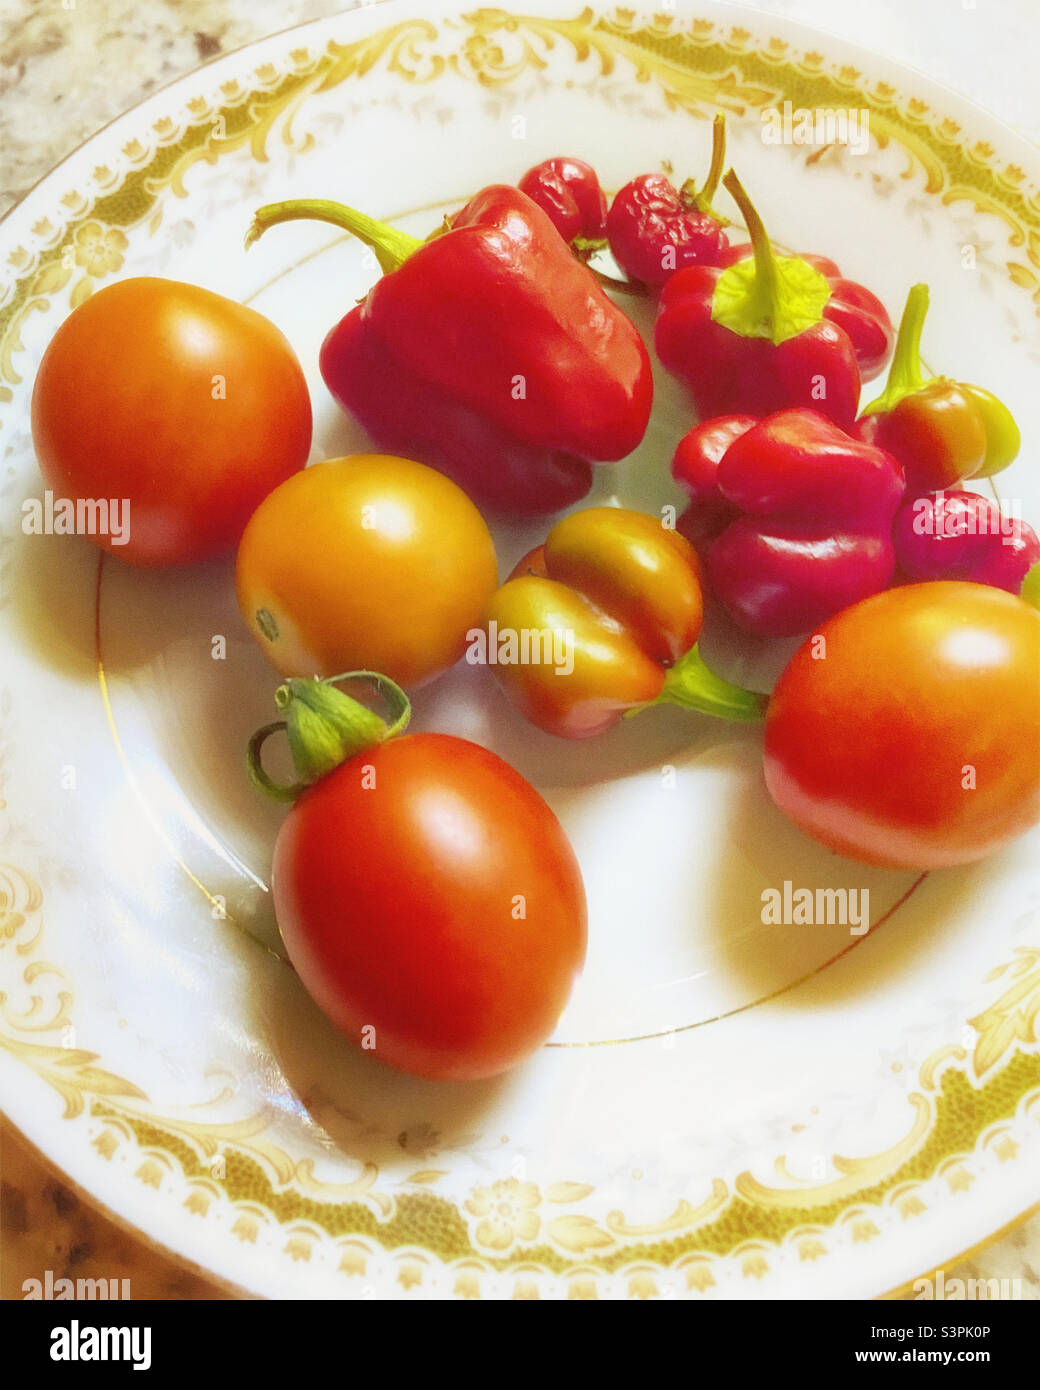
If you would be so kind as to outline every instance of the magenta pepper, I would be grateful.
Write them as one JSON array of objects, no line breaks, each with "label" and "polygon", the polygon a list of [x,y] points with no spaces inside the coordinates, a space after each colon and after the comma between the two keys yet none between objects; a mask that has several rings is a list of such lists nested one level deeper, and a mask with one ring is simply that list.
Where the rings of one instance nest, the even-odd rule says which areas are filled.
[{"label": "magenta pepper", "polygon": [[[885,451],[853,439],[820,414],[806,408],[780,411],[756,423],[743,416],[705,422],[691,433],[696,437],[677,453],[676,475],[694,498],[678,529],[694,540],[699,528],[699,513],[708,512],[710,523],[701,538],[710,585],[723,607],[742,629],[762,637],[793,636],[808,632],[840,610],[889,586],[896,567],[891,525],[904,494],[904,475],[898,462]],[[712,456],[720,451],[711,486]],[[720,508],[730,508],[728,521]]]},{"label": "magenta pepper", "polygon": [[1040,560],[1040,540],[1030,525],[1003,512],[997,502],[969,491],[953,491],[920,497],[905,504],[896,516],[893,533],[896,555],[901,573],[912,581],[959,579],[995,586],[1019,595],[1028,570]]},{"label": "magenta pepper", "polygon": [[690,505],[679,520],[678,528],[697,547],[714,538],[739,514],[739,510],[720,493],[717,476],[719,464],[731,445],[759,422],[754,416],[734,414],[714,417],[694,427],[679,442],[672,461],[672,475],[691,497]]}]

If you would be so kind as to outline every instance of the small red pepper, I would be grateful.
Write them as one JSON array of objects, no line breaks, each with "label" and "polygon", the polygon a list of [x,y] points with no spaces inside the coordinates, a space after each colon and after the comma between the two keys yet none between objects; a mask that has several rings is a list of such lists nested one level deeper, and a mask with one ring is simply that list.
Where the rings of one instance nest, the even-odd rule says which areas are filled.
[{"label": "small red pepper", "polygon": [[456,480],[482,507],[511,514],[541,515],[580,500],[591,484],[590,461],[620,460],[640,443],[649,419],[653,391],[649,356],[636,328],[601,290],[590,270],[575,259],[545,213],[520,190],[502,184],[480,191],[433,240],[423,242],[342,205],[322,200],[299,200],[266,206],[257,212],[246,245],[276,223],[303,218],[322,220],[352,232],[376,252],[384,277],[327,335],[320,354],[321,374],[337,402],[357,418],[379,448],[427,462]]},{"label": "small red pepper", "polygon": [[903,506],[897,514],[893,534],[897,561],[903,576],[914,581],[960,579],[998,587],[1018,595],[1030,568],[1040,560],[1040,540],[1030,525],[1003,512],[997,502],[968,491],[953,491],[914,499]]},{"label": "small red pepper", "polygon": [[626,184],[613,199],[605,226],[611,250],[617,263],[633,279],[652,286],[661,286],[678,270],[694,264],[718,264],[728,242],[723,219],[711,206],[723,169],[725,154],[725,117],[719,113],[714,120],[711,165],[702,190],[690,178],[678,190],[664,174],[643,174]]},{"label": "small red pepper", "polygon": [[855,430],[859,437],[888,449],[903,465],[911,496],[954,487],[959,481],[993,475],[1008,466],[1018,454],[1021,442],[1019,430],[1008,408],[997,397],[983,388],[942,377],[926,378],[920,355],[920,339],[929,301],[928,285],[916,284],[909,293],[900,326],[894,358],[885,391],[865,408]]},{"label": "small red pepper", "polygon": [[724,268],[696,264],[674,274],[664,285],[655,332],[657,351],[664,366],[685,382],[701,418],[741,411],[762,416],[795,406],[815,409],[843,428],[851,428],[858,408],[861,377],[854,344],[847,331],[825,313],[833,294],[827,277],[801,257],[776,255],[759,217],[732,169],[722,181],[742,210],[755,254]]},{"label": "small red pepper", "polygon": [[[824,317],[844,330],[852,342],[863,383],[872,380],[881,373],[891,357],[896,335],[888,313],[881,301],[866,286],[845,278],[834,260],[820,255],[801,253],[800,258],[824,276],[830,286],[831,294],[823,311]],[[748,258],[754,253],[750,242],[728,247],[721,255],[718,263],[725,268]]]},{"label": "small red pepper", "polygon": [[[891,524],[904,493],[902,469],[886,451],[854,440],[817,412],[791,408],[756,423],[741,416],[706,422],[692,432],[696,437],[678,457],[677,477],[685,486],[691,476],[693,503],[679,526],[688,537],[698,529],[698,512],[707,508],[715,523],[706,530],[706,567],[710,586],[739,627],[761,637],[793,636],[810,631],[838,611],[889,586],[895,566]],[[720,451],[713,488],[711,482],[712,456]]]},{"label": "small red pepper", "polygon": [[564,240],[571,244],[580,238],[583,243],[599,242],[605,244],[607,208],[607,201],[595,171],[587,162],[567,157],[555,157],[543,161],[526,172],[517,186],[546,213]]}]

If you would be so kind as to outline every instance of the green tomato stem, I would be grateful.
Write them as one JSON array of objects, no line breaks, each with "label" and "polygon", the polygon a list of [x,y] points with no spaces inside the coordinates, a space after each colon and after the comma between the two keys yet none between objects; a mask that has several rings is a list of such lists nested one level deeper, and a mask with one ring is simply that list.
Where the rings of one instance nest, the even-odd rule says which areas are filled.
[{"label": "green tomato stem", "polygon": [[388,275],[426,243],[400,230],[338,202],[322,199],[296,199],[262,206],[255,214],[245,239],[247,249],[273,225],[296,220],[318,220],[336,226],[353,234],[374,252],[383,273]]},{"label": "green tomato stem", "polygon": [[[346,761],[405,731],[412,711],[407,695],[395,682],[378,673],[363,670],[346,673],[326,679],[290,678],[277,689],[274,702],[285,718],[262,727],[251,738],[246,755],[249,774],[255,785],[274,800],[293,801],[309,786]],[[262,767],[262,749],[268,738],[284,729],[298,780],[290,784],[276,783]],[[390,718],[386,720],[336,687],[339,682],[363,678],[373,682],[388,708]]]}]

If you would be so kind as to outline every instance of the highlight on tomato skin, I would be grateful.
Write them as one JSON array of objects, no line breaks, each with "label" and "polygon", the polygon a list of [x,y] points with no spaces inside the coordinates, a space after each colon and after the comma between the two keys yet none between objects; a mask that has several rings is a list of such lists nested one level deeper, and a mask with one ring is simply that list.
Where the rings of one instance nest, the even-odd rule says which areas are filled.
[{"label": "highlight on tomato skin", "polygon": [[344,763],[312,785],[293,805],[278,835],[272,872],[276,917],[291,961],[318,1006],[354,1044],[392,1067],[430,1079],[468,1081],[495,1075],[518,1064],[552,1035],[585,959],[588,911],[579,864],[562,827],[542,797],[511,767],[488,750],[465,740],[442,734],[414,734],[391,740]]},{"label": "highlight on tomato skin", "polygon": [[829,620],[795,654],[777,682],[766,716],[764,755],[765,784],[775,804],[809,836],[835,851],[865,863],[908,870],[928,870],[970,863],[995,852],[1040,821],[1040,611],[1004,590],[971,582],[939,581],[898,587],[867,599]]}]

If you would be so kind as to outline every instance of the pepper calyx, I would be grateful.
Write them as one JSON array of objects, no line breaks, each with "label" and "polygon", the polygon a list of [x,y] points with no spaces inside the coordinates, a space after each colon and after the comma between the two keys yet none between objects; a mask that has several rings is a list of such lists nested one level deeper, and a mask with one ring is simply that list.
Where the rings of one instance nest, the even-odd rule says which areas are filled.
[{"label": "pepper calyx", "polygon": [[570,241],[569,245],[576,259],[590,271],[603,290],[640,297],[646,296],[649,292],[648,286],[641,281],[630,278],[621,279],[606,272],[591,263],[593,257],[609,248],[608,238],[588,238],[580,233]]},{"label": "pepper calyx", "polygon": [[831,286],[822,273],[798,256],[780,256],[775,253],[760,217],[732,168],[722,181],[741,209],[753,247],[754,255],[725,268],[718,278],[712,298],[711,318],[742,337],[763,338],[778,346],[819,323],[831,294]]},{"label": "pepper calyx", "polygon": [[[394,681],[376,672],[354,671],[328,678],[289,678],[275,692],[275,704],[285,718],[263,726],[251,738],[246,755],[250,778],[259,789],[276,800],[293,801],[309,786],[346,761],[405,731],[412,711],[407,695]],[[286,735],[297,780],[289,785],[275,782],[262,767],[262,749],[268,738],[282,730]],[[363,679],[372,682],[386,705],[389,717],[385,718],[336,687],[340,682]]]}]

